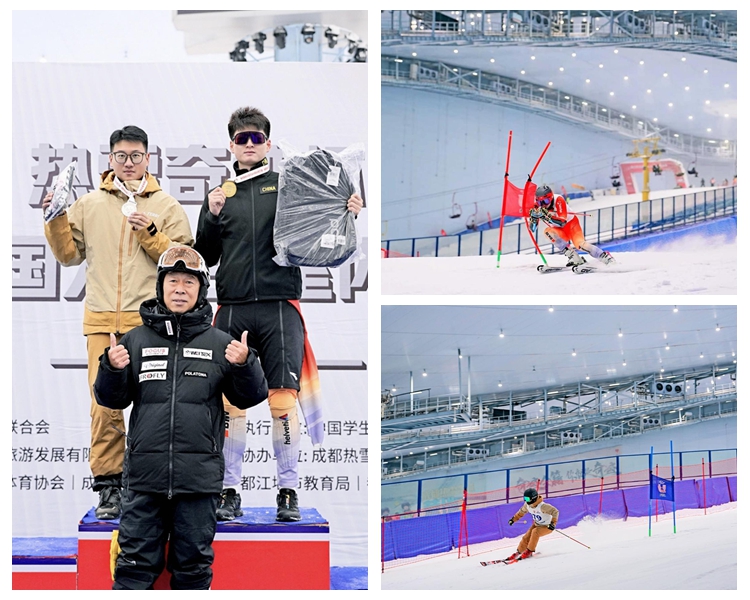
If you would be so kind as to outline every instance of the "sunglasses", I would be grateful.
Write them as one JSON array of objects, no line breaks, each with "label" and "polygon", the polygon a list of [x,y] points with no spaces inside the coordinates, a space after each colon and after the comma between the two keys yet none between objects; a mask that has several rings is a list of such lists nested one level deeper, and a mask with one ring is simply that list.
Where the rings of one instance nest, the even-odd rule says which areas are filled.
[{"label": "sunglasses", "polygon": [[265,143],[268,139],[263,132],[255,131],[245,131],[236,134],[233,139],[233,142],[238,145],[243,145],[247,144],[249,139],[254,145]]}]

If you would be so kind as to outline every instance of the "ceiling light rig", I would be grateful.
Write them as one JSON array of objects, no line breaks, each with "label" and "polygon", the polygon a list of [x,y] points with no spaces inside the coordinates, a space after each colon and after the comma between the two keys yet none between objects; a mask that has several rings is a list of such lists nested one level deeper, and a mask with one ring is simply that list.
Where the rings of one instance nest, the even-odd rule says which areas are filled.
[{"label": "ceiling light rig", "polygon": [[[310,23],[299,23],[268,28],[253,33],[236,42],[234,49],[228,55],[233,62],[242,62],[267,60],[301,62],[367,62],[367,47],[361,38],[352,32],[333,25]],[[273,53],[268,54],[269,45],[274,49]]]}]

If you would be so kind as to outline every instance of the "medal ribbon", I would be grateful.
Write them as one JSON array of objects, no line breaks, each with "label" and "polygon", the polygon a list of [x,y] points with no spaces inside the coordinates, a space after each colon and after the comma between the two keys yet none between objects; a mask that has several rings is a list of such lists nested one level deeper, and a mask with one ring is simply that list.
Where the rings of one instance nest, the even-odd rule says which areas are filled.
[{"label": "medal ribbon", "polygon": [[141,181],[136,192],[135,193],[131,192],[119,178],[115,175],[113,182],[116,188],[120,191],[124,193],[128,198],[127,202],[136,205],[135,195],[140,195],[145,189],[148,183],[147,177],[145,175]]},{"label": "medal ribbon", "polygon": [[240,183],[247,180],[254,178],[268,172],[270,169],[270,162],[265,157],[261,163],[261,166],[231,180],[236,184]]}]

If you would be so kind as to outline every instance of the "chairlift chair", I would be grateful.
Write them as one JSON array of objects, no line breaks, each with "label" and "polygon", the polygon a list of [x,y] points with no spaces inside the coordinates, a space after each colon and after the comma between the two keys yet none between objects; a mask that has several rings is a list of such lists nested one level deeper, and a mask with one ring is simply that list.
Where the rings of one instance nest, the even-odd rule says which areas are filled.
[{"label": "chairlift chair", "polygon": [[455,191],[452,198],[452,204],[450,218],[452,219],[459,218],[462,213],[461,205],[455,202]]}]

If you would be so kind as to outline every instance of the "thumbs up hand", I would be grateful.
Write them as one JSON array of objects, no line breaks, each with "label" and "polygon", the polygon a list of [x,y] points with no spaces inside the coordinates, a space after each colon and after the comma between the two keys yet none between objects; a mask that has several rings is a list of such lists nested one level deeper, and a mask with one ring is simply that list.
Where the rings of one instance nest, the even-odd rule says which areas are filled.
[{"label": "thumbs up hand", "polygon": [[118,345],[115,334],[110,333],[110,347],[108,350],[108,356],[110,365],[116,369],[124,369],[130,362],[129,354],[126,348],[122,344]]},{"label": "thumbs up hand", "polygon": [[244,364],[247,360],[249,352],[247,341],[248,332],[244,331],[241,336],[241,341],[233,340],[227,345],[225,356],[229,363],[239,365]]}]

